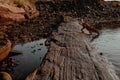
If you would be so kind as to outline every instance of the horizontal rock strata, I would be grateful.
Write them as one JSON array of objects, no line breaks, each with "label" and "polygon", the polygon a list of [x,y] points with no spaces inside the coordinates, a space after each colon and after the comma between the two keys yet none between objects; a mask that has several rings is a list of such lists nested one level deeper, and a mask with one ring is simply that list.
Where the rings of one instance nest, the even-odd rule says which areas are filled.
[{"label": "horizontal rock strata", "polygon": [[11,4],[13,3],[9,4],[8,3],[4,1],[4,3],[0,2],[0,22],[1,26],[3,23],[3,25],[12,24],[24,21],[27,19],[35,18],[35,17],[39,16],[39,12],[38,12],[33,4],[29,3],[29,5],[25,4],[27,5],[24,4],[20,6],[20,4],[18,7],[18,4]]},{"label": "horizontal rock strata", "polygon": [[88,36],[87,35],[80,32],[81,26],[78,21],[73,19],[68,19],[70,20],[66,21],[59,26],[58,31],[59,32],[53,32],[49,50],[47,54],[39,68],[38,68],[31,74],[25,79],[28,80],[119,80],[119,79],[112,68],[113,67],[104,56],[103,53],[100,53],[96,52],[94,48],[90,45]]}]

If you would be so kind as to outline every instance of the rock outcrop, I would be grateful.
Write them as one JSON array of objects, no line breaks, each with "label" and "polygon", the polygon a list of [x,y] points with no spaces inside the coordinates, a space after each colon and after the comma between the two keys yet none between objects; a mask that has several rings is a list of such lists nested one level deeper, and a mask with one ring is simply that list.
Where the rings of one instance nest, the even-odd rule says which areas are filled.
[{"label": "rock outcrop", "polygon": [[96,50],[90,45],[89,40],[89,36],[80,32],[81,28],[81,26],[78,21],[77,21],[73,19],[69,19],[69,20],[59,26],[58,31],[52,33],[51,41],[50,42],[50,46],[48,52],[39,68],[38,68],[30,75],[25,79],[28,80],[119,80],[119,79],[115,73],[115,72],[112,67],[112,66],[104,56],[102,52],[96,52]]},{"label": "rock outcrop", "polygon": [[[0,62],[1,61],[6,58],[11,50],[12,43],[8,40],[7,40],[5,45],[1,45],[3,46],[0,45]],[[0,42],[1,42],[1,41],[0,40]]]},{"label": "rock outcrop", "polygon": [[24,21],[24,20],[33,18],[38,16],[39,14],[39,13],[36,9],[34,5],[29,2],[30,3],[24,4],[18,4],[10,2],[12,3],[10,4],[8,4],[8,3],[4,1],[5,2],[0,2],[0,24],[4,24],[4,25],[16,23]]},{"label": "rock outcrop", "polygon": [[0,72],[0,79],[3,80],[12,80],[12,77],[10,76],[11,75],[6,72]]}]

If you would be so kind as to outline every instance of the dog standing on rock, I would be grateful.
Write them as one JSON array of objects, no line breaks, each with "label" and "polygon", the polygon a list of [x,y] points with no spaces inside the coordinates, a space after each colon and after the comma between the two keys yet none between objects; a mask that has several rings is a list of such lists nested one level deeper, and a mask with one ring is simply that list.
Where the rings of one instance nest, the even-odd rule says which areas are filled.
[{"label": "dog standing on rock", "polygon": [[82,18],[82,26],[83,26],[81,30],[82,34],[83,33],[85,32],[82,30],[87,29],[85,30],[89,31],[90,35],[92,35],[92,33],[97,33],[95,34],[97,35],[92,38],[92,42],[95,38],[99,38],[98,37],[100,34],[99,30],[94,27],[89,25],[85,22],[84,21]]},{"label": "dog standing on rock", "polygon": [[89,25],[85,22],[84,22],[82,18],[82,24],[83,28],[81,30],[83,33],[84,31],[82,30],[87,29],[89,32],[91,36],[93,32],[97,34],[98,37],[100,34],[100,33],[96,28]]}]

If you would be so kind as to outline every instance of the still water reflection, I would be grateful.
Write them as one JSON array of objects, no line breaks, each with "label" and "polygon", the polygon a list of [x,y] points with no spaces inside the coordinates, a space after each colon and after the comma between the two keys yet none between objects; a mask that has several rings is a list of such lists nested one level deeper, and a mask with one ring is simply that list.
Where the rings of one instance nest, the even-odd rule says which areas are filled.
[{"label": "still water reflection", "polygon": [[30,73],[37,67],[41,64],[42,60],[47,52],[48,49],[47,48],[45,45],[45,43],[46,39],[42,39],[40,40],[28,43],[22,45],[20,44],[21,45],[16,45],[13,50],[14,50],[18,51],[22,53],[21,55],[16,56],[12,57],[16,59],[15,60],[19,61],[20,63],[19,65],[15,67],[13,72],[12,75],[14,75],[14,80],[24,80],[25,77]]}]

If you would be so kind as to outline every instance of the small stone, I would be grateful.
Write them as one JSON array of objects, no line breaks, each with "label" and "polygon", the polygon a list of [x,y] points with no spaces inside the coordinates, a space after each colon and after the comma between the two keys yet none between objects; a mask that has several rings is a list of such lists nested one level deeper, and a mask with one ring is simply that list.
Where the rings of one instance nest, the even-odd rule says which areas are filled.
[{"label": "small stone", "polygon": [[103,55],[102,51],[101,53],[98,54]]},{"label": "small stone", "polygon": [[42,48],[38,49],[38,50],[42,50],[40,49]]},{"label": "small stone", "polygon": [[40,45],[43,45],[43,43],[40,43]]}]

